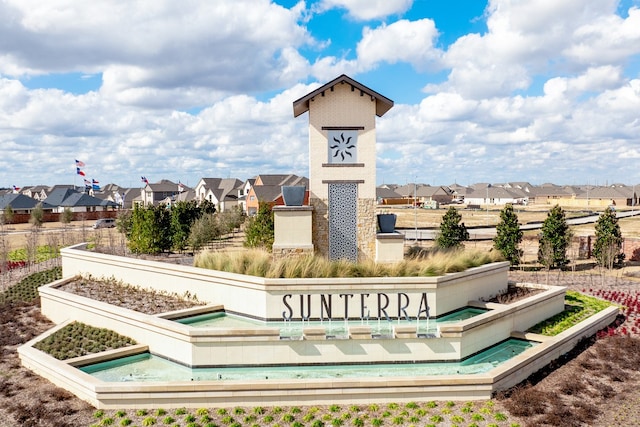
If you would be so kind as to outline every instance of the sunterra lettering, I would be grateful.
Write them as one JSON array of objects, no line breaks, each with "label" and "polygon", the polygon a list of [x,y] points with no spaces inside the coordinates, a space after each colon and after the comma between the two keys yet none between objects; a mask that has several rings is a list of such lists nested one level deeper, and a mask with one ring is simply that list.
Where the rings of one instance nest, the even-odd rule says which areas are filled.
[{"label": "sunterra lettering", "polygon": [[[285,309],[282,313],[282,317],[286,321],[296,320],[309,321],[311,317],[312,307],[319,307],[320,320],[346,319],[352,318],[369,319],[371,315],[370,303],[374,305],[374,318],[390,320],[390,311],[399,319],[412,320],[407,310],[411,303],[411,299],[408,294],[402,292],[393,294],[381,293],[371,294],[367,293],[357,294],[348,293],[332,294],[301,294],[297,295],[287,294],[283,296],[282,302]],[[418,310],[413,318],[419,318],[424,312],[424,316],[429,317],[429,309],[426,293],[422,293]],[[359,297],[359,313],[349,313],[350,302]],[[338,307],[334,317],[334,299]],[[391,305],[391,299],[395,297],[395,304]]]}]

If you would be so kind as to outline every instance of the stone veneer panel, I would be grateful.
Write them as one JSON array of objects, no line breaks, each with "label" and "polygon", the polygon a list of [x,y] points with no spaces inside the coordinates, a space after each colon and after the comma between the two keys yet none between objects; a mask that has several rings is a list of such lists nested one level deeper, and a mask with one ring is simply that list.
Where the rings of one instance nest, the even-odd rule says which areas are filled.
[{"label": "stone veneer panel", "polygon": [[[358,261],[375,260],[376,240],[377,231],[376,222],[376,203],[375,199],[366,199],[358,198],[358,217],[357,228],[358,250]],[[321,200],[313,197],[309,203],[314,207],[312,239],[314,247],[318,254],[327,257],[329,252],[328,219],[328,200]]]}]

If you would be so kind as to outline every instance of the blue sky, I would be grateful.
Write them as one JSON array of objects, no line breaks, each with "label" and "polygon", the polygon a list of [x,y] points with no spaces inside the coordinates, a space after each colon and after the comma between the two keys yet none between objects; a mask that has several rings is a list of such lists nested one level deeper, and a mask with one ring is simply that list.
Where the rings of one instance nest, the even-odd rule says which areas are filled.
[{"label": "blue sky", "polygon": [[317,0],[308,2],[256,0],[167,2],[144,0],[114,4],[110,1],[6,0],[0,7],[0,187],[81,183],[83,178],[75,174],[75,158],[84,161],[86,178],[126,186],[141,186],[140,175],[154,182],[164,178],[194,186],[201,177],[236,177],[243,180],[259,173],[295,173],[308,176],[307,116],[293,117],[291,102],[343,73],[395,101],[394,108],[377,121],[377,183],[422,182],[432,184],[521,181],[564,184],[640,184],[640,0],[562,0],[457,0]]}]

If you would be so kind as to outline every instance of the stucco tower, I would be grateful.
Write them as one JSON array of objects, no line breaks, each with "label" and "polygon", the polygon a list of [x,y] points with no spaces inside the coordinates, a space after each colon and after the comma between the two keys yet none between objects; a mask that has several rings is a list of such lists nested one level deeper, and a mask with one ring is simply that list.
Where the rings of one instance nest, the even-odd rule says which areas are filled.
[{"label": "stucco tower", "polygon": [[394,105],[392,101],[345,75],[342,75],[292,103],[295,117],[309,111],[309,202],[313,207],[313,226],[312,237],[315,250],[331,259],[344,259],[359,261],[376,258],[376,141],[375,118],[383,115]]}]

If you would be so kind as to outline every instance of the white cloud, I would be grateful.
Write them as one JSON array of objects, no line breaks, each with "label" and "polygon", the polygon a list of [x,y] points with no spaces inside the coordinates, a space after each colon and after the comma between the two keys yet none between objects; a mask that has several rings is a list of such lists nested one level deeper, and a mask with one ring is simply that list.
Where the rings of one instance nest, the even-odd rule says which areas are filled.
[{"label": "white cloud", "polygon": [[434,41],[439,37],[433,21],[429,19],[422,19],[416,21],[400,20],[388,25],[383,25],[375,29],[365,28],[363,32],[363,36],[357,47],[358,61],[361,67],[365,69],[374,68],[377,63],[382,62],[392,63],[403,62],[412,64],[415,69],[423,71],[431,64],[439,60],[441,54],[440,50],[434,47]]},{"label": "white cloud", "polygon": [[571,45],[564,50],[564,54],[573,61],[583,64],[599,64],[622,63],[630,56],[640,52],[640,8],[631,8],[626,19],[613,14],[606,14],[598,19],[584,24],[574,31]]},{"label": "white cloud", "polygon": [[[155,102],[149,98],[160,97],[174,98],[177,106],[196,105],[219,97],[206,95],[211,91],[229,94],[287,87],[305,75],[307,65],[294,51],[303,44],[312,42],[310,35],[297,22],[303,13],[300,5],[289,10],[265,0],[235,0],[231,2],[218,2],[214,5],[193,0],[181,3],[150,0],[114,3],[107,0],[87,2],[11,0],[0,4],[1,15],[11,17],[0,25],[0,73],[15,76],[38,73],[79,71],[91,73],[104,70],[103,93],[118,97],[117,92],[132,90],[136,93],[120,97],[123,102],[136,102],[150,107]],[[184,94],[174,89],[188,87]]]},{"label": "white cloud", "polygon": [[346,8],[350,16],[357,20],[367,20],[382,19],[392,15],[398,15],[404,13],[411,7],[413,0],[322,0],[317,8],[319,13],[330,9],[337,8]]},{"label": "white cloud", "polygon": [[447,81],[439,85],[430,84],[424,89],[430,93],[444,90],[457,92],[469,97],[478,98],[507,95],[530,86],[536,74],[578,72],[584,71],[592,64],[608,64],[613,66],[630,55],[640,51],[640,13],[635,9],[631,9],[628,18],[623,19],[615,15],[616,0],[605,0],[586,4],[581,0],[570,0],[559,2],[551,2],[544,0],[492,0],[487,9],[487,34],[469,34],[458,39],[446,52],[443,57],[444,62],[451,70]]}]

